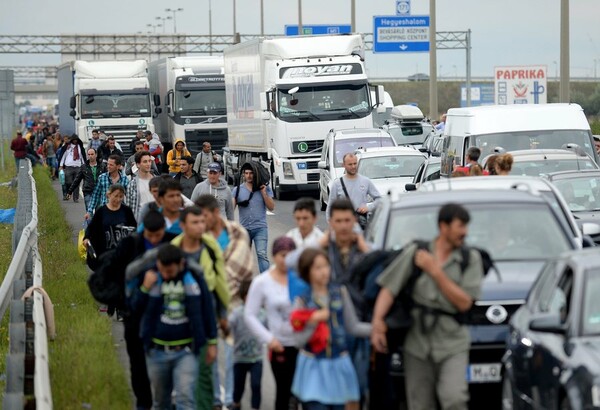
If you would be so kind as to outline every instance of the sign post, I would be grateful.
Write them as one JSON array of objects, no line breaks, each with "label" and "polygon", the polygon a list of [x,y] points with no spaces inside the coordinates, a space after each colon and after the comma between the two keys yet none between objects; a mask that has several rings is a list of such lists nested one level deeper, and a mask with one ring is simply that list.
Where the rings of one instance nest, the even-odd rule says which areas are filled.
[{"label": "sign post", "polygon": [[430,21],[429,16],[374,16],[373,45],[373,52],[429,52],[429,40],[430,32],[429,27]]},{"label": "sign post", "polygon": [[410,14],[411,9],[410,0],[396,0],[396,14],[399,15],[405,16]]},{"label": "sign post", "polygon": [[[351,25],[303,25],[301,35],[326,35],[343,34],[347,34],[351,33]],[[285,25],[285,36],[298,36],[298,25]]]}]

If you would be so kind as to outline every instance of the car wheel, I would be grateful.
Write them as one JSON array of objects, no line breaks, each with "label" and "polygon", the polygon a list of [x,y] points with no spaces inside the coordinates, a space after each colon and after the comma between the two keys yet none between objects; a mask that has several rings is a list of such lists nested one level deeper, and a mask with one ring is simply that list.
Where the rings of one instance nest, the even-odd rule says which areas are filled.
[{"label": "car wheel", "polygon": [[513,388],[510,379],[504,374],[502,381],[502,410],[514,410],[514,397]]}]

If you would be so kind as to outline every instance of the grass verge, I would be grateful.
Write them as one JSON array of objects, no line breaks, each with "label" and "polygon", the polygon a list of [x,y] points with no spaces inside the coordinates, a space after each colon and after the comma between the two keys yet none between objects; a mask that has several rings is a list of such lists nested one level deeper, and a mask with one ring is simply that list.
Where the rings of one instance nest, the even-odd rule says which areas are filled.
[{"label": "grass verge", "polygon": [[36,167],[34,173],[37,189],[39,221],[39,247],[43,261],[44,287],[54,303],[57,337],[54,342],[49,342],[50,370],[54,407],[58,409],[79,409],[83,408],[102,409],[131,409],[131,403],[128,384],[122,365],[118,361],[111,333],[111,321],[106,317],[98,314],[96,303],[91,296],[87,286],[87,269],[79,258],[75,245],[72,241],[72,232],[64,217],[64,213],[47,173],[40,167]]}]

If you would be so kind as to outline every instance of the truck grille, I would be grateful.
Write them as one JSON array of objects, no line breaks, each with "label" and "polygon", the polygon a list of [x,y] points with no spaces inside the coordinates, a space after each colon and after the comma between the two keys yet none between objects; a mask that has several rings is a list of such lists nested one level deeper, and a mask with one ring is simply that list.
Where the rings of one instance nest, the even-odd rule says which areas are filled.
[{"label": "truck grille", "polygon": [[321,152],[324,141],[322,140],[311,140],[309,141],[298,141],[292,142],[292,154],[320,154]]},{"label": "truck grille", "polygon": [[308,174],[307,175],[307,182],[318,182],[320,178],[320,174],[318,173],[310,173]]},{"label": "truck grille", "polygon": [[307,161],[307,168],[305,169],[312,170],[318,169],[318,161]]},{"label": "truck grille", "polygon": [[222,155],[222,148],[227,144],[228,134],[226,129],[218,129],[216,130],[186,130],[185,133],[186,145],[188,149],[192,154],[194,156],[202,150],[202,144],[205,142],[210,142],[212,149]]}]

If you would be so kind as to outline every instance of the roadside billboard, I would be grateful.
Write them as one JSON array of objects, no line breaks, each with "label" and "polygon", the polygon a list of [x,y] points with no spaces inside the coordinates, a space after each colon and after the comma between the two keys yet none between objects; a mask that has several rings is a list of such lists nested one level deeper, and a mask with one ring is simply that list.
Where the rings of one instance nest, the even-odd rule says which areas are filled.
[{"label": "roadside billboard", "polygon": [[547,101],[547,66],[543,65],[537,65],[535,66],[515,66],[495,67],[495,71],[494,75],[495,81],[495,104],[501,105],[514,104],[545,104]]},{"label": "roadside billboard", "polygon": [[[471,83],[471,106],[494,105],[495,101],[494,84],[490,82],[488,83]],[[466,83],[461,83],[461,107],[467,107],[467,92]]]}]

